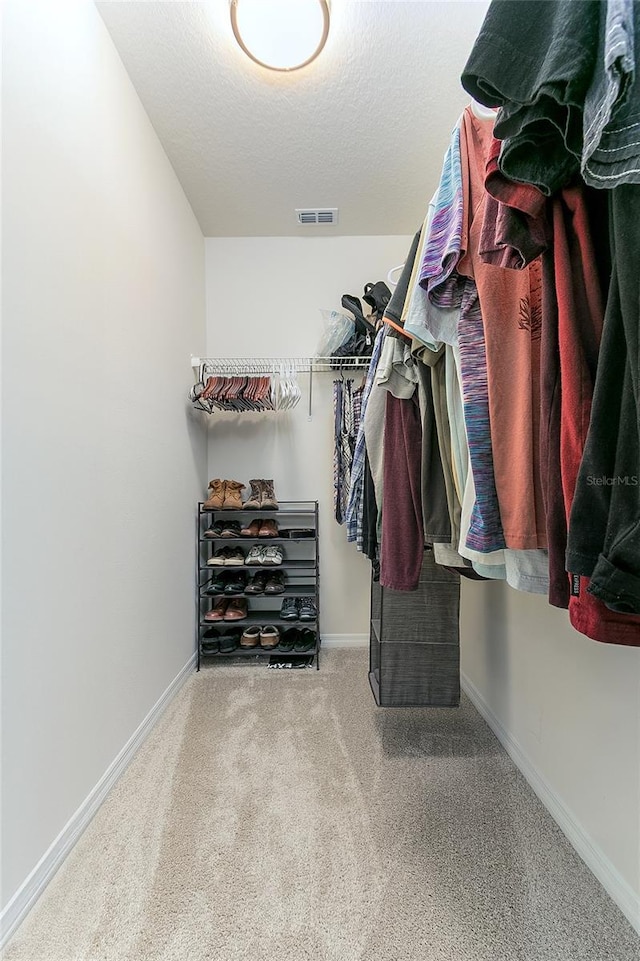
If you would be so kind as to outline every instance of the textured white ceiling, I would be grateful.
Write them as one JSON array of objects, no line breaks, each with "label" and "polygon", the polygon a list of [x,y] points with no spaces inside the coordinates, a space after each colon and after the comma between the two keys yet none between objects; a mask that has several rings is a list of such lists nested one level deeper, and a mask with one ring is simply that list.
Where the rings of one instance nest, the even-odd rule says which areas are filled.
[{"label": "textured white ceiling", "polygon": [[[238,47],[231,31],[228,0],[201,2],[115,2],[96,3],[132,80],[207,236],[263,236],[316,234],[406,234],[415,231],[438,180],[443,155],[452,127],[468,99],[458,79],[489,4],[484,0],[331,0],[331,29],[325,50],[314,63],[293,74],[272,73],[252,62]],[[293,209],[318,206],[339,207],[338,227],[297,228]]]}]

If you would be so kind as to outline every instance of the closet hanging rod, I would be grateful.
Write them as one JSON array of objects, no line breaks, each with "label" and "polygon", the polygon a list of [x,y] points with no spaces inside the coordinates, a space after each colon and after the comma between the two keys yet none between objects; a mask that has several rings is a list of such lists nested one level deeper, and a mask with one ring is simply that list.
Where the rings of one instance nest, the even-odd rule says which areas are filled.
[{"label": "closet hanging rod", "polygon": [[203,368],[203,373],[230,373],[235,372],[258,373],[279,373],[282,367],[294,368],[296,372],[336,371],[342,369],[367,369],[371,358],[367,356],[321,357],[234,357],[206,358],[191,356],[191,366],[195,369]]}]

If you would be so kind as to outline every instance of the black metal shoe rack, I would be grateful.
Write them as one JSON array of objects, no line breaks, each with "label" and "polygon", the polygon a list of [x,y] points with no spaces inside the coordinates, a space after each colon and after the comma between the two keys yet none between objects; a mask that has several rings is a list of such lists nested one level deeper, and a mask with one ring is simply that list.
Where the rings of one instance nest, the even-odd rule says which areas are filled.
[{"label": "black metal shoe rack", "polygon": [[[289,658],[314,657],[316,667],[319,671],[320,633],[318,501],[280,501],[279,510],[206,510],[203,502],[199,502],[196,523],[196,592],[197,670],[200,670],[201,659],[244,658],[262,658],[273,655]],[[291,627],[311,629],[316,635],[316,646],[306,651],[281,652],[279,646],[270,649],[238,647],[231,652],[205,653],[202,649],[202,636],[213,627],[221,632],[233,628],[243,630],[250,625],[275,625],[282,631]],[[280,571],[285,575],[285,591],[279,594],[248,594],[244,591],[236,594],[207,594],[206,590],[215,575],[223,571],[245,571],[249,579],[259,571],[273,572]],[[242,526],[257,518],[274,519],[280,528],[312,528],[315,536],[302,538],[280,537],[204,537],[205,532],[220,518],[238,520]],[[252,546],[268,546],[276,544],[283,548],[285,557],[280,565],[208,565],[207,561],[223,546],[240,547],[246,558]],[[247,599],[248,611],[246,618],[232,621],[204,621],[205,614],[216,605],[222,596],[230,599],[240,597]],[[283,619],[279,613],[284,597],[312,597],[315,601],[317,616],[316,621]]]}]

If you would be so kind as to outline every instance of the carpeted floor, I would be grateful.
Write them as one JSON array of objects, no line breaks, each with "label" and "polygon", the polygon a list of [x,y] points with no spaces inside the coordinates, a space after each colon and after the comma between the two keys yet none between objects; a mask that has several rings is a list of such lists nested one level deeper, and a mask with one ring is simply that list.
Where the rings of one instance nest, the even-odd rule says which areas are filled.
[{"label": "carpeted floor", "polygon": [[460,710],[377,711],[368,688],[366,650],[325,652],[321,671],[280,672],[253,665],[213,664],[188,680],[2,957],[7,961],[606,961],[640,961],[640,940],[566,841],[475,710],[465,701]]}]

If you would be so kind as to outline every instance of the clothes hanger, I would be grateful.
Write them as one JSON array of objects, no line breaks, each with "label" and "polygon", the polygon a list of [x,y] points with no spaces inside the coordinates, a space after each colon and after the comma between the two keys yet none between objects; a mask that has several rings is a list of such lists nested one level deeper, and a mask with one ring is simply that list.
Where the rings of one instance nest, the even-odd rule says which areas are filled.
[{"label": "clothes hanger", "polygon": [[295,380],[295,369],[294,365],[291,361],[288,365],[288,390],[289,396],[288,409],[293,409],[297,402],[297,386]]},{"label": "clothes hanger", "polygon": [[395,288],[397,285],[399,278],[394,280],[393,275],[397,272],[401,273],[405,266],[405,264],[403,263],[390,269],[387,275],[387,282],[389,286]]},{"label": "clothes hanger", "polygon": [[298,371],[294,367],[294,380],[295,394],[295,398],[294,407],[298,404],[302,397],[302,393],[298,379]]},{"label": "clothes hanger", "polygon": [[295,364],[292,362],[290,366],[291,376],[291,389],[292,395],[291,404],[291,408],[295,408],[300,400],[301,393],[297,377],[297,370]]}]

